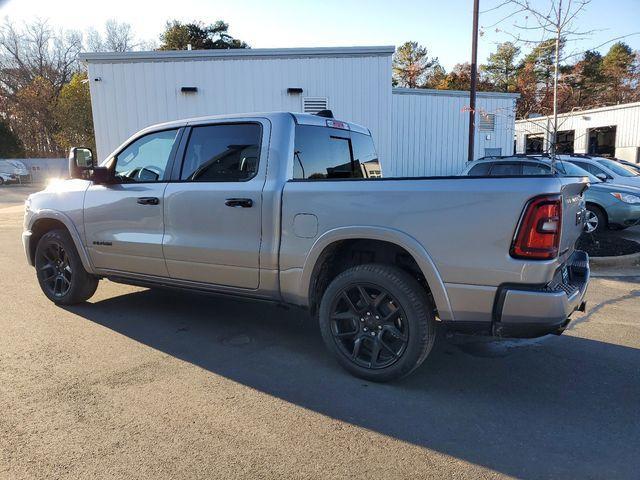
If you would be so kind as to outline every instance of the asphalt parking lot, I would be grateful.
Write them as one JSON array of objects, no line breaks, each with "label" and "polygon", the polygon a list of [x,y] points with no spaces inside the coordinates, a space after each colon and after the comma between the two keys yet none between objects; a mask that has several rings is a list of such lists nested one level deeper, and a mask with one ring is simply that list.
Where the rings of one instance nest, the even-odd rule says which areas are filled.
[{"label": "asphalt parking lot", "polygon": [[69,308],[56,307],[41,294],[32,269],[26,265],[20,242],[22,202],[29,188],[0,189],[0,452],[0,478],[411,478],[638,478],[640,459],[640,277],[593,278],[588,297],[588,313],[576,315],[565,335],[518,341],[441,342],[415,375],[394,384],[376,385],[348,376],[325,352],[316,326],[299,310],[227,298],[147,290],[103,281],[89,303]]}]

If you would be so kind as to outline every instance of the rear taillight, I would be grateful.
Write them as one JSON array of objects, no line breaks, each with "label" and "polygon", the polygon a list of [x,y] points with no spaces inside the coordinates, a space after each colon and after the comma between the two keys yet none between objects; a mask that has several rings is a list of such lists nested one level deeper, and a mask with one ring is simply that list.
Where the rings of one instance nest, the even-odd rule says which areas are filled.
[{"label": "rear taillight", "polygon": [[530,201],[527,206],[517,230],[510,252],[511,256],[516,258],[537,259],[553,259],[558,255],[561,231],[562,207],[562,198],[558,195],[552,195],[538,197]]}]

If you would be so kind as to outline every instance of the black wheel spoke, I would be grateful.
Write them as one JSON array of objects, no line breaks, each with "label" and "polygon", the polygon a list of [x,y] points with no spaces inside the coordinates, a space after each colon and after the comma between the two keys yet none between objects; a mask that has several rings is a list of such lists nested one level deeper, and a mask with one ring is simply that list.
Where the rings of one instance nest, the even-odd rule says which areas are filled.
[{"label": "black wheel spoke", "polygon": [[54,271],[52,274],[47,276],[48,277],[43,278],[43,282],[48,282],[54,278],[57,277],[57,273]]},{"label": "black wheel spoke", "polygon": [[357,307],[352,301],[347,293],[348,292],[343,292],[341,296],[343,300],[347,303],[348,307],[354,314],[359,315],[359,311]]},{"label": "black wheel spoke", "polygon": [[401,341],[405,342],[407,339],[406,335],[400,331],[397,327],[388,325],[383,328],[383,333],[386,332],[388,333],[397,339]]},{"label": "black wheel spoke", "polygon": [[374,368],[377,366],[378,362],[378,358],[380,354],[381,348],[381,338],[377,337],[373,340],[372,344],[370,362],[370,368]]},{"label": "black wheel spoke", "polygon": [[386,315],[383,319],[383,324],[393,326],[395,326],[395,321],[399,318],[400,314],[400,310],[401,309],[397,308],[396,309]]},{"label": "black wheel spoke", "polygon": [[399,303],[390,292],[376,284],[362,283],[355,283],[348,286],[334,297],[329,317],[331,334],[341,353],[357,366],[373,369],[380,369],[388,367],[397,361],[402,356],[408,345],[409,336],[408,325],[403,319],[404,313]]},{"label": "black wheel spoke", "polygon": [[381,292],[375,299],[373,305],[373,307],[377,310],[378,310],[385,300],[389,298],[386,292]]},{"label": "black wheel spoke", "polygon": [[350,338],[356,336],[359,332],[359,330],[355,330],[350,332],[345,332],[335,333],[334,335],[339,338]]},{"label": "black wheel spoke", "polygon": [[383,339],[384,338],[380,338],[379,341],[380,344],[382,348],[383,348],[395,357],[399,356],[398,355],[398,352],[397,352],[388,345]]},{"label": "black wheel spoke", "polygon": [[370,296],[362,286],[358,285],[357,288],[358,293],[362,300],[363,300],[364,304],[361,310],[367,309],[371,304],[371,298]]},{"label": "black wheel spoke", "polygon": [[50,269],[55,269],[54,265],[50,262],[46,264],[39,267],[40,272],[41,271],[44,271]]},{"label": "black wheel spoke", "polygon": [[364,337],[360,336],[354,340],[352,354],[351,353],[352,358],[356,359],[357,358],[360,351],[362,344],[363,338]]}]

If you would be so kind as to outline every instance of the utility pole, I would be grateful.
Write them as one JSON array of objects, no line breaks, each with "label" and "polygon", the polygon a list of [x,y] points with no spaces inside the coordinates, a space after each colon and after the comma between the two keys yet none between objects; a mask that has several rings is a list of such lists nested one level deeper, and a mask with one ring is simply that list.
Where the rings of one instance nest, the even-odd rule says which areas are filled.
[{"label": "utility pole", "polygon": [[476,96],[477,70],[477,52],[478,30],[479,0],[474,0],[473,13],[472,49],[471,71],[470,88],[469,131],[468,154],[468,161],[474,161],[475,124]]},{"label": "utility pole", "polygon": [[559,0],[558,7],[558,11],[556,29],[555,47],[554,70],[553,102],[553,130],[551,136],[551,174],[555,173],[556,149],[557,145],[558,123],[558,88],[559,66],[560,42],[562,31],[562,0]]}]

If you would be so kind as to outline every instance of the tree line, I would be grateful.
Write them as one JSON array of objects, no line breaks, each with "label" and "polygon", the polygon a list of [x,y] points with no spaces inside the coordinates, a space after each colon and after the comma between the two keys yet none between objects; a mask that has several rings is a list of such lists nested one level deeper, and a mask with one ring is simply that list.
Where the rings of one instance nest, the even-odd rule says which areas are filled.
[{"label": "tree line", "polygon": [[112,20],[106,22],[103,32],[92,29],[82,32],[68,30],[56,31],[46,21],[40,20],[18,27],[7,19],[0,27],[0,158],[39,157],[65,157],[71,145],[95,146],[90,97],[86,69],[77,58],[81,51],[122,52],[138,50],[224,49],[249,48],[248,44],[228,34],[229,25],[222,21],[207,25],[201,22],[184,23],[169,20],[159,38],[160,43],[137,41],[130,25]]},{"label": "tree line", "polygon": [[[632,50],[625,42],[614,42],[605,55],[590,49],[575,57],[575,62],[560,65],[558,104],[560,113],[636,101],[640,101],[640,52]],[[480,65],[478,72],[478,90],[520,93],[517,103],[517,118],[527,118],[532,115],[550,115],[553,110],[553,76],[555,52],[555,40],[549,39],[537,44],[522,56],[520,47],[512,42],[501,43],[488,57],[486,64]],[[448,72],[440,65],[437,57],[430,56],[427,48],[414,41],[409,41],[397,48],[393,58],[393,85],[400,87],[451,90],[470,90],[471,67],[469,63],[459,63]],[[560,43],[561,50],[565,48],[564,42]]]},{"label": "tree line", "polygon": [[[37,20],[20,28],[7,19],[0,27],[0,158],[65,156],[71,145],[95,145],[89,88],[85,67],[77,59],[82,50],[105,52],[125,52],[135,50],[232,49],[249,47],[247,43],[230,35],[228,24],[222,21],[207,24],[200,22],[183,23],[175,20],[167,22],[158,42],[147,42],[136,39],[130,25],[112,20],[107,22],[101,32],[93,29],[83,32],[53,29],[46,21]],[[616,42],[604,56],[596,51],[585,51],[575,62],[563,64],[560,70],[559,105],[561,112],[640,100],[640,54],[622,42]],[[517,103],[517,118],[526,118],[533,114],[548,115],[552,110],[554,49],[553,40],[539,42],[522,56],[521,48],[510,42],[501,43],[479,70],[478,90],[516,92],[521,95]],[[406,42],[397,49],[393,59],[393,85],[398,87],[469,90],[471,65],[462,62],[447,72],[425,47],[415,42]]]}]

